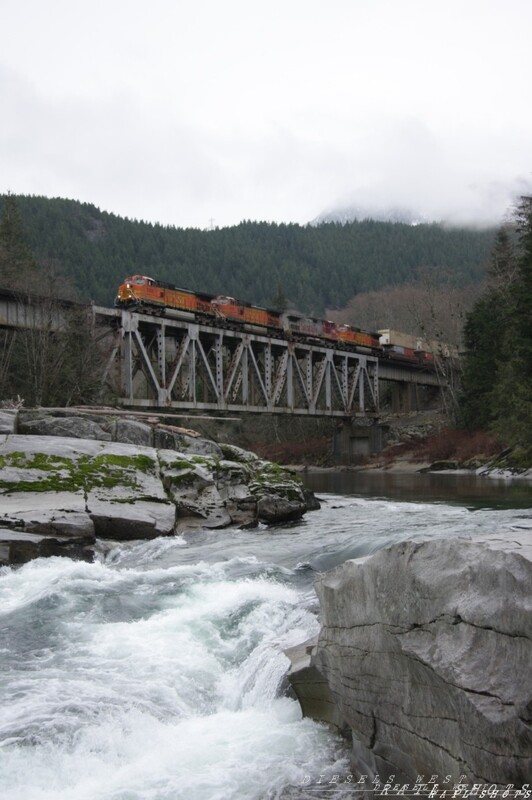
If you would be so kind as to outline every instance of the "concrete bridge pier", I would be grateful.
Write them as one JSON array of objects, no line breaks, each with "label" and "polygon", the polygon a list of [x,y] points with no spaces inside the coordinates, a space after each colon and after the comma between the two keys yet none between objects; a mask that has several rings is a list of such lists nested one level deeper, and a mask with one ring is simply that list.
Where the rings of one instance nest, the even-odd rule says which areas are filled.
[{"label": "concrete bridge pier", "polygon": [[391,397],[391,409],[394,414],[406,413],[420,410],[422,403],[419,391],[420,386],[416,383],[400,382],[395,382],[392,384]]},{"label": "concrete bridge pier", "polygon": [[366,457],[378,453],[385,447],[389,426],[381,424],[375,420],[366,418],[346,418],[339,423],[333,432],[332,449],[333,459],[336,464],[349,465],[362,461]]}]

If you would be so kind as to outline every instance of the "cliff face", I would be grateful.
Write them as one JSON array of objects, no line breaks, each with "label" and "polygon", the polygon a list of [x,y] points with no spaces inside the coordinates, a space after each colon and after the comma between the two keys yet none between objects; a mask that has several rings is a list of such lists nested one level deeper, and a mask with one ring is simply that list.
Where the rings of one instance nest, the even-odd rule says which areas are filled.
[{"label": "cliff face", "polygon": [[[491,535],[481,542],[462,539],[408,542],[392,546],[365,560],[349,561],[318,579],[317,588],[321,606],[322,628],[310,667],[291,678],[298,695],[298,682],[306,683],[307,705],[319,707],[320,685],[315,676],[320,675],[327,681],[328,720],[352,730],[354,767],[362,774],[415,782],[417,775],[451,776],[457,782],[464,774],[470,782],[520,786],[532,776],[532,597],[532,535],[518,530],[510,543]],[[333,715],[330,706],[331,695],[338,707]]]}]

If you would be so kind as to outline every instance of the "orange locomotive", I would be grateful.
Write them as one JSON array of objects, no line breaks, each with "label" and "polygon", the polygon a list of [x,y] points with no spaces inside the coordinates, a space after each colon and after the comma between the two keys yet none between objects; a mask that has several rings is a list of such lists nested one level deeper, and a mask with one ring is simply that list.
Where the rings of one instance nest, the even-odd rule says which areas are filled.
[{"label": "orange locomotive", "polygon": [[217,317],[236,321],[245,324],[268,328],[282,329],[281,316],[278,312],[238,301],[234,298],[229,296],[220,295],[211,300],[211,312]]},{"label": "orange locomotive", "polygon": [[364,347],[371,348],[379,347],[379,335],[365,331],[347,324],[341,324],[336,326],[337,340]]},{"label": "orange locomotive", "polygon": [[115,303],[117,307],[133,308],[152,314],[164,314],[167,309],[175,309],[219,320],[226,319],[267,328],[274,328],[282,330],[282,326],[279,313],[236,300],[232,297],[223,295],[215,296],[175,287],[147,276],[135,275],[126,279],[119,287]]},{"label": "orange locomotive", "polygon": [[185,289],[181,289],[146,276],[135,275],[126,279],[119,287],[117,296],[115,300],[115,306],[129,308],[133,308],[150,313],[164,313],[166,308],[174,308],[196,313],[212,314],[211,302],[213,297]]}]

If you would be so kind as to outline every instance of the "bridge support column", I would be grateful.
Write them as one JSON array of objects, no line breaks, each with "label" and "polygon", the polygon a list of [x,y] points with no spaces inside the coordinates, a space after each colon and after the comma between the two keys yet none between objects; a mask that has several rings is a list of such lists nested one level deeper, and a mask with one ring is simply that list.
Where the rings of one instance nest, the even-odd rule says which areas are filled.
[{"label": "bridge support column", "polygon": [[380,452],[385,447],[388,427],[377,423],[367,418],[357,418],[355,419],[345,419],[340,422],[333,433],[332,449],[334,462],[339,465],[346,465],[359,463],[367,456]]},{"label": "bridge support column", "polygon": [[399,413],[415,411],[420,410],[420,401],[418,389],[418,384],[394,382],[392,386],[392,413]]}]

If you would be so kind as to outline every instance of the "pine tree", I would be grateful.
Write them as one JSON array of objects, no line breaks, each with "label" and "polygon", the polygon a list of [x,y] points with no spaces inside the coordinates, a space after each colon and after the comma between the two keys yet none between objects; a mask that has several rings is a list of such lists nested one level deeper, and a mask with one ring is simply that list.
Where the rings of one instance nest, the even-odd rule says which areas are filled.
[{"label": "pine tree", "polygon": [[504,334],[505,349],[499,370],[499,378],[492,397],[495,419],[495,427],[500,433],[505,435],[510,444],[523,446],[528,453],[524,460],[532,460],[532,196],[523,196],[515,209],[515,216],[518,239],[518,248],[515,272],[507,290],[508,302],[506,309],[506,326]]},{"label": "pine tree", "polygon": [[275,309],[283,313],[288,307],[288,301],[284,292],[280,280],[277,283],[277,291],[275,295],[272,300],[272,304]]},{"label": "pine tree", "polygon": [[461,406],[460,412],[463,423],[470,429],[488,429],[497,421],[498,413],[495,407],[494,396],[508,344],[509,332],[508,328],[513,300],[512,286],[516,273],[516,259],[508,229],[503,227],[497,233],[488,268],[488,282],[486,290],[466,318],[464,329],[464,341],[466,352],[463,372]]},{"label": "pine tree", "polygon": [[21,214],[14,195],[8,194],[4,200],[2,217],[0,221],[0,284],[2,288],[25,290],[31,289],[35,281],[37,270],[36,261],[27,243]]},{"label": "pine tree", "polygon": [[496,385],[502,356],[503,344],[501,333],[506,323],[500,296],[492,288],[475,305],[467,317],[464,329],[464,342],[466,351],[462,383],[462,393],[460,401],[460,414],[463,424],[471,430],[490,428],[497,417],[493,407],[492,394]]}]

